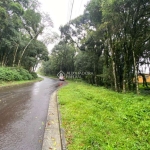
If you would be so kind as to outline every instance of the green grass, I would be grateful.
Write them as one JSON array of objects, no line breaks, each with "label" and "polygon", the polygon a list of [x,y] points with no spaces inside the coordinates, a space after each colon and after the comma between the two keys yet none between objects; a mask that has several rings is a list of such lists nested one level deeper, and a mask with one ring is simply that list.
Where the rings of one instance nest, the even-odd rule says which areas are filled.
[{"label": "green grass", "polygon": [[125,94],[117,93],[101,87],[97,87],[93,86],[80,82],[70,82],[69,80],[69,84],[63,88],[59,89],[58,98],[59,102],[62,121],[62,126],[65,130],[65,134],[67,143],[68,150],[150,150],[150,96],[142,95],[129,94]]},{"label": "green grass", "polygon": [[0,88],[7,87],[20,85],[25,84],[27,84],[39,81],[44,80],[40,77],[36,78],[38,79],[29,80],[21,81],[8,81],[10,82],[6,81],[8,82],[4,81],[0,81]]},{"label": "green grass", "polygon": [[139,84],[140,93],[143,94],[145,94],[150,95],[150,83],[148,83],[148,87],[143,86],[143,84]]}]

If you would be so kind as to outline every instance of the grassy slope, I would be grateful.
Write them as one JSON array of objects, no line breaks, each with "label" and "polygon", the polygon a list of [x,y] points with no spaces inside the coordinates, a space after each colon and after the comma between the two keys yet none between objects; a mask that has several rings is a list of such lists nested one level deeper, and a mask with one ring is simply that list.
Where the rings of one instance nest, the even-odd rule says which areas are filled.
[{"label": "grassy slope", "polygon": [[84,83],[80,83],[70,82],[67,86],[61,89],[58,94],[59,98],[60,108],[62,120],[62,125],[66,132],[66,138],[68,146],[68,150],[139,150],[146,150],[150,149],[150,96],[140,96],[132,94],[121,94],[105,89],[101,87],[95,87]]}]

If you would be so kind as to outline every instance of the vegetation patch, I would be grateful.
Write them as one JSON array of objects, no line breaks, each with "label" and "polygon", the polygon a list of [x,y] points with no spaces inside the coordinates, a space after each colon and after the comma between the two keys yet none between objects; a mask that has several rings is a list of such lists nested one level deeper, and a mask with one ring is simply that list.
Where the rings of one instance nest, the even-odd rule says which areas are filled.
[{"label": "vegetation patch", "polygon": [[29,80],[36,79],[38,77],[36,73],[34,72],[30,72],[22,68],[8,67],[0,67],[0,81],[16,81]]},{"label": "vegetation patch", "polygon": [[58,94],[60,109],[62,120],[62,125],[65,130],[65,134],[67,142],[67,146],[68,150],[116,150],[146,150],[150,149],[150,96],[142,95],[137,95],[130,93],[126,94],[118,93],[111,91],[102,87],[97,87],[87,84],[80,82],[70,82],[69,80],[69,84],[63,88],[60,89]]}]

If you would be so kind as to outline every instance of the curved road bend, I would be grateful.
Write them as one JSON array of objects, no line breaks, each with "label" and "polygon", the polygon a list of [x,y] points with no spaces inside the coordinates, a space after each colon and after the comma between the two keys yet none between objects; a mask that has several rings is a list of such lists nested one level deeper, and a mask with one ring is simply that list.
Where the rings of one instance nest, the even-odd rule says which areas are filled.
[{"label": "curved road bend", "polygon": [[40,150],[42,149],[42,145],[44,133],[45,124],[47,117],[47,113],[49,104],[50,96],[57,88],[60,82],[49,78],[43,77],[44,79],[43,81],[34,83],[29,85],[25,85],[20,87],[7,88],[7,89],[0,90],[0,150]]}]

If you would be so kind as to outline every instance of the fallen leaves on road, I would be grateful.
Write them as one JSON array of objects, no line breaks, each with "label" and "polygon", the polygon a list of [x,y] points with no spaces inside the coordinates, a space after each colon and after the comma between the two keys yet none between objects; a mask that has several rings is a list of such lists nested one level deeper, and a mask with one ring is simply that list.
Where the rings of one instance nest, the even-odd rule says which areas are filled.
[{"label": "fallen leaves on road", "polygon": [[50,113],[49,115],[54,115],[54,113]]},{"label": "fallen leaves on road", "polygon": [[50,122],[47,123],[49,127],[51,124]]},{"label": "fallen leaves on road", "polygon": [[39,143],[43,142],[41,141],[43,140],[39,140]]},{"label": "fallen leaves on road", "polygon": [[52,141],[54,141],[56,140],[52,137],[51,136]]},{"label": "fallen leaves on road", "polygon": [[57,142],[56,144],[56,140],[54,143],[54,146],[56,146]]}]

